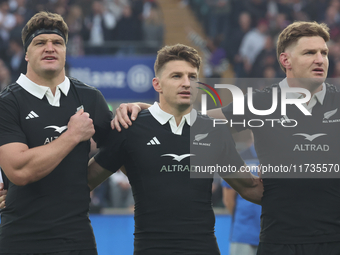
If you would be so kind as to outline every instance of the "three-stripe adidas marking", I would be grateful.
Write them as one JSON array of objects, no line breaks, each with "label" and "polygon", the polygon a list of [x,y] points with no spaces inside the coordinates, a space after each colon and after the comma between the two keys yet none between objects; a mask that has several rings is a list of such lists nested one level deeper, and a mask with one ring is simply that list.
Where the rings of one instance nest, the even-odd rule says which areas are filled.
[{"label": "three-stripe adidas marking", "polygon": [[26,119],[31,119],[39,117],[34,111],[31,111],[26,117]]},{"label": "three-stripe adidas marking", "polygon": [[161,144],[157,138],[155,137],[154,137],[146,144],[149,145],[160,145]]}]

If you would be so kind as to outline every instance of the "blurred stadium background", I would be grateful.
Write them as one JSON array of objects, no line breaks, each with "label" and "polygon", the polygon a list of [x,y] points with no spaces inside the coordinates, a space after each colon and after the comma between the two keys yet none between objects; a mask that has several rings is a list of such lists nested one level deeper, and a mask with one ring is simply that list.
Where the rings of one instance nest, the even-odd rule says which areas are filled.
[{"label": "blurred stadium background", "polygon": [[[327,43],[330,50],[328,77],[336,81],[340,74],[340,0],[334,0],[0,0],[0,89],[2,90],[9,84],[15,82],[21,73],[27,73],[20,33],[27,20],[40,10],[55,12],[63,16],[70,29],[67,56],[67,74],[101,90],[109,105],[114,109],[122,102],[142,101],[152,103],[157,99],[151,83],[154,74],[153,67],[157,51],[164,45],[183,43],[197,48],[204,60],[201,70],[200,77],[219,79],[224,78],[265,78],[269,79],[285,77],[276,60],[276,40],[278,35],[287,25],[296,20],[324,22],[330,27],[331,40]],[[133,254],[133,201],[129,184],[124,175],[116,173],[92,193],[91,218],[98,245],[99,255],[118,255]],[[216,233],[222,255],[228,255],[229,240],[228,242],[231,218],[223,205],[220,180],[216,179],[213,188],[213,205],[216,212]],[[246,147],[250,136],[235,137],[239,149]],[[226,105],[229,100],[222,100]]]}]

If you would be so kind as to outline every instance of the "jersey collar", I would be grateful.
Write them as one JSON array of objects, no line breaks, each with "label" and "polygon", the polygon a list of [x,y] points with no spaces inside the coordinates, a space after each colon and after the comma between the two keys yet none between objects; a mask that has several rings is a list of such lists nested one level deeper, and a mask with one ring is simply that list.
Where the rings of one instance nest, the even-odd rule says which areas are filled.
[{"label": "jersey collar", "polygon": [[197,116],[197,111],[194,109],[191,110],[191,112],[183,116],[181,123],[177,126],[174,116],[162,110],[159,106],[158,102],[155,102],[152,106],[148,108],[149,111],[156,120],[162,125],[166,124],[168,121],[170,124],[171,129],[174,134],[182,135],[182,129],[185,121],[189,126],[192,126],[196,120]]},{"label": "jersey collar", "polygon": [[[42,99],[50,88],[46,86],[42,86],[35,83],[28,78],[23,74],[21,74],[17,81],[18,84],[28,92],[34,96],[40,99]],[[60,84],[57,87],[66,97],[70,88],[70,82],[69,78],[65,76],[65,80]]]},{"label": "jersey collar", "polygon": [[[324,82],[322,85],[322,90],[316,93],[312,96],[311,101],[314,100],[320,101],[319,102],[322,106],[326,93],[326,86]],[[287,93],[287,99],[297,99],[303,96],[299,93],[295,93],[293,92],[291,93]],[[289,86],[287,80],[287,78],[286,78],[280,82],[279,85],[281,89],[284,88],[288,88]]]}]

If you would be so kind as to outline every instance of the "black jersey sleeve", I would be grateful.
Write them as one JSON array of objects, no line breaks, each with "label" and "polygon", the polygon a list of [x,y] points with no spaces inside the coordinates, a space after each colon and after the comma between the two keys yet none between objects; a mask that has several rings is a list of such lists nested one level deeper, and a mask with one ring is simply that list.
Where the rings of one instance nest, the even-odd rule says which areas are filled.
[{"label": "black jersey sleeve", "polygon": [[20,121],[19,116],[20,118],[19,108],[14,99],[9,91],[6,91],[1,94],[0,99],[0,146],[8,143],[17,142],[26,144],[27,142],[26,136],[20,126]]},{"label": "black jersey sleeve", "polygon": [[109,109],[107,103],[104,98],[101,92],[97,90],[96,97],[95,106],[95,110],[94,114],[93,119],[94,126],[96,131],[93,137],[94,141],[96,141],[97,145],[99,148],[107,141],[107,137],[111,129],[110,124],[110,123],[112,119],[112,113]]},{"label": "black jersey sleeve", "polygon": [[100,148],[99,152],[95,155],[95,159],[98,164],[109,171],[116,172],[120,167],[124,165],[126,161],[127,155],[125,147],[126,141],[126,133],[123,129],[120,133],[116,130],[111,130],[107,137],[107,141],[105,145]]}]

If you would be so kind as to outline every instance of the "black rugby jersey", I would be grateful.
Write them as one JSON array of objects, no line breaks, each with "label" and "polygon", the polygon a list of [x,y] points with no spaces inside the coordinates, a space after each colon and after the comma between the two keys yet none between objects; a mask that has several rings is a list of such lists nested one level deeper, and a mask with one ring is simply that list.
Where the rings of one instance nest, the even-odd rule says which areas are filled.
[{"label": "black rugby jersey", "polygon": [[[326,84],[326,93],[322,104],[318,101],[312,111],[312,116],[306,116],[294,105],[288,105],[286,115],[281,115],[281,93],[279,85],[274,85],[261,91],[257,91],[252,94],[255,109],[268,110],[272,104],[272,87],[278,87],[278,106],[275,112],[268,116],[253,115],[245,105],[245,115],[233,115],[232,103],[221,109],[230,123],[231,118],[234,122],[245,122],[246,126],[237,124],[233,126],[239,131],[248,128],[253,131],[256,151],[261,164],[266,167],[275,165],[279,170],[283,165],[288,172],[277,172],[263,175],[264,193],[262,200],[262,208],[260,241],[269,243],[290,244],[333,242],[340,242],[340,173],[339,168],[340,138],[339,134],[340,126],[340,94],[333,86]],[[254,119],[261,120],[265,124],[261,127],[250,127],[247,122]],[[252,121],[250,125],[261,125],[260,121]],[[289,126],[296,127],[284,127],[283,124]],[[270,119],[276,121],[266,121]]]},{"label": "black rugby jersey", "polygon": [[[135,201],[135,247],[134,254],[138,255],[167,254],[207,254],[211,255],[220,254],[214,233],[215,218],[212,208],[211,195],[213,175],[208,174],[208,178],[190,178],[190,172],[193,168],[193,161],[195,165],[208,164],[232,164],[239,168],[244,164],[235,149],[235,145],[227,127],[213,128],[212,119],[199,115],[191,128],[186,122],[181,135],[173,134],[169,122],[162,125],[156,120],[148,110],[144,110],[139,114],[137,119],[129,129],[123,129],[121,133],[113,130],[110,135],[110,145],[106,148],[101,150],[95,157],[96,161],[105,168],[114,172],[124,164],[132,188]],[[201,145],[197,145],[197,139],[200,140]]]},{"label": "black rugby jersey", "polygon": [[[62,251],[92,249],[96,247],[93,231],[88,216],[90,197],[87,182],[87,170],[90,148],[90,140],[78,144],[49,175],[36,182],[23,186],[17,186],[10,182],[6,199],[6,208],[1,211],[0,240],[0,253],[48,253]],[[17,83],[9,86],[0,94],[0,146],[9,143],[16,142],[25,143],[30,148],[46,144],[58,138],[66,129],[70,117],[76,113],[78,107],[83,105],[84,111],[89,113],[93,121],[96,132],[93,138],[101,147],[110,129],[110,122],[112,115],[102,95],[99,91],[76,80],[70,78],[70,88],[66,96],[61,92],[60,106],[56,107],[49,104],[45,96],[40,99],[28,92]]]}]

